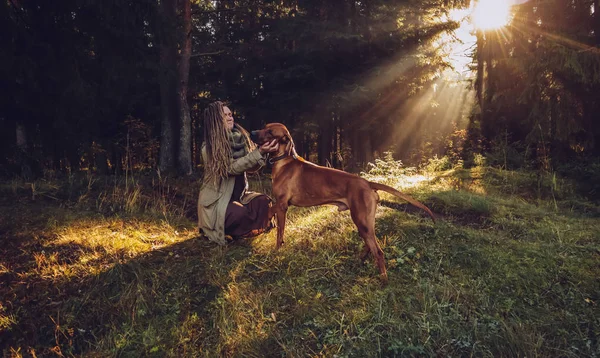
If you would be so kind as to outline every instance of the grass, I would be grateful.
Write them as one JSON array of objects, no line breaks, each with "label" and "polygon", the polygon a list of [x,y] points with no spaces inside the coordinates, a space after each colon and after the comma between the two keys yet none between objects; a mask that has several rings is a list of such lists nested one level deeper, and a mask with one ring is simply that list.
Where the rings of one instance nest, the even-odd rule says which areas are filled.
[{"label": "grass", "polygon": [[221,247],[198,238],[195,229],[195,197],[198,183],[140,176],[130,183],[88,176],[28,183],[17,181],[0,182],[0,256],[0,347],[5,357],[45,356],[252,357],[554,356],[573,357],[598,356],[600,328],[600,210],[596,204],[578,196],[567,180],[480,167],[442,172],[388,176],[381,179],[423,201],[442,219],[436,224],[384,193],[377,214],[376,232],[386,255],[390,284],[382,288],[374,263],[357,260],[362,244],[347,212],[339,213],[335,207],[293,208],[289,211],[285,246],[275,252],[275,232]]}]

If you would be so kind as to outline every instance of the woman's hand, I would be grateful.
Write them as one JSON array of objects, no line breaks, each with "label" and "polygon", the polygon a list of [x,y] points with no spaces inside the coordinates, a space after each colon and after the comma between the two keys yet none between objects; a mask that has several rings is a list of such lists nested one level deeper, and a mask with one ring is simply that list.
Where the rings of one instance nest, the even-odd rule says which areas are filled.
[{"label": "woman's hand", "polygon": [[275,139],[270,142],[267,142],[263,144],[259,147],[259,150],[261,154],[276,152],[278,150],[279,144],[276,139]]}]

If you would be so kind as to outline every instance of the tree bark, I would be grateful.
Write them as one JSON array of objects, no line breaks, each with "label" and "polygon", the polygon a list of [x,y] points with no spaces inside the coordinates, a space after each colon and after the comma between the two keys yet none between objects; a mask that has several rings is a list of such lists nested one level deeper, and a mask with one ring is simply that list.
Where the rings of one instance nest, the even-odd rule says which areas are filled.
[{"label": "tree bark", "polygon": [[364,162],[363,162],[365,166],[369,163],[374,161],[374,154],[372,142],[371,137],[371,133],[367,131],[366,130],[363,134],[364,138],[363,140],[364,146]]},{"label": "tree bark", "polygon": [[181,175],[188,175],[192,174],[192,136],[190,111],[187,99],[191,52],[191,34],[192,30],[191,11],[191,0],[161,0],[162,22],[160,37],[160,56],[161,74],[160,82],[161,104],[161,141],[159,157],[159,171],[174,174],[178,171]]},{"label": "tree bark", "polygon": [[484,99],[484,82],[485,78],[484,73],[485,70],[484,65],[484,57],[483,53],[484,49],[484,39],[481,30],[477,30],[476,37],[477,39],[476,43],[477,49],[476,53],[477,59],[477,69],[475,85],[477,99],[483,113]]},{"label": "tree bark", "polygon": [[333,126],[331,114],[328,107],[326,111],[326,116],[320,126],[321,131],[319,135],[318,152],[318,156],[319,164],[323,166],[332,166],[331,158],[332,146]]},{"label": "tree bark", "polygon": [[106,175],[109,173],[107,153],[105,149],[104,150],[105,146],[102,146],[100,150],[95,153],[94,156],[96,170],[99,175]]},{"label": "tree bark", "polygon": [[596,43],[596,46],[600,46],[600,0],[595,0],[594,5],[594,12],[592,22],[593,20],[593,26]]},{"label": "tree bark", "polygon": [[116,175],[121,175],[123,171],[122,160],[122,152],[120,147],[113,143],[110,146],[110,158],[112,166],[112,173]]},{"label": "tree bark", "polygon": [[347,165],[346,158],[344,158],[344,139],[345,133],[344,128],[342,124],[341,115],[338,119],[339,123],[338,124],[338,158],[340,161],[340,167],[342,170],[346,170]]},{"label": "tree bark", "polygon": [[331,159],[332,167],[337,168],[339,167],[338,160],[337,161],[338,145],[338,133],[337,114],[334,114],[333,117],[333,131],[332,129],[333,139]]},{"label": "tree bark", "polygon": [[179,131],[178,165],[181,174],[188,175],[192,174],[192,154],[191,150],[192,146],[191,119],[187,98],[191,51],[191,34],[192,30],[191,13],[191,0],[180,0],[179,4],[181,12],[182,24],[182,29],[180,32],[181,39],[180,46],[181,50],[178,65],[178,84],[177,93],[178,97],[179,127]]},{"label": "tree bark", "polygon": [[20,174],[24,179],[28,180],[32,178],[33,174],[31,166],[29,162],[29,149],[26,132],[26,128],[24,124],[19,121],[16,125],[16,144],[18,153],[17,154],[18,160],[20,167]]},{"label": "tree bark", "polygon": [[175,170],[175,157],[177,145],[177,129],[175,125],[175,118],[177,118],[176,77],[176,54],[177,48],[175,44],[177,0],[162,0],[160,4],[161,16],[162,20],[160,34],[160,76],[161,114],[161,133],[159,159],[159,171],[165,173],[173,173]]}]

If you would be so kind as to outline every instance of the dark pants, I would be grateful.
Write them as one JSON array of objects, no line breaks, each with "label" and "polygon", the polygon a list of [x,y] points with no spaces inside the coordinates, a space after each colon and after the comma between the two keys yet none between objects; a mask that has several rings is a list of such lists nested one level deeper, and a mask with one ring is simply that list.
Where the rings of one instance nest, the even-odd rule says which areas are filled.
[{"label": "dark pants", "polygon": [[234,237],[247,237],[257,235],[261,233],[268,227],[271,218],[268,216],[269,206],[271,202],[268,196],[262,195],[251,200],[248,204],[244,205],[237,201],[231,201],[228,205],[225,217],[225,233]]},{"label": "dark pants", "polygon": [[233,194],[226,210],[225,219],[225,233],[234,237],[248,237],[255,236],[263,232],[269,226],[271,217],[268,217],[269,208],[271,201],[269,197],[265,195],[261,195],[255,198],[245,205],[234,199],[239,199],[243,192],[245,185],[245,180],[242,174],[236,178]]}]

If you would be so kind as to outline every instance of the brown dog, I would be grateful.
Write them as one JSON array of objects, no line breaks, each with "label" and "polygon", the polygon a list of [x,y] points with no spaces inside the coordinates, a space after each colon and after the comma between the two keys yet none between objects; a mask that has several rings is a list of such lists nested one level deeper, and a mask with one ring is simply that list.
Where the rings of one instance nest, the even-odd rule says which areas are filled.
[{"label": "brown dog", "polygon": [[352,219],[358,229],[359,235],[363,238],[365,245],[360,256],[363,261],[370,251],[379,269],[382,281],[387,283],[387,274],[383,252],[377,242],[374,229],[376,208],[379,197],[376,191],[381,190],[388,192],[405,200],[428,213],[435,222],[434,214],[423,204],[391,187],[381,184],[370,182],[356,175],[330,168],[322,167],[306,161],[297,156],[291,135],[285,126],[279,123],[269,123],[264,129],[252,132],[252,138],[258,145],[276,139],[280,144],[279,149],[269,161],[272,165],[272,194],[276,201],[273,208],[277,218],[278,227],[277,236],[277,248],[282,247],[287,210],[289,205],[307,207],[327,204],[336,205],[339,211],[350,210]]}]

